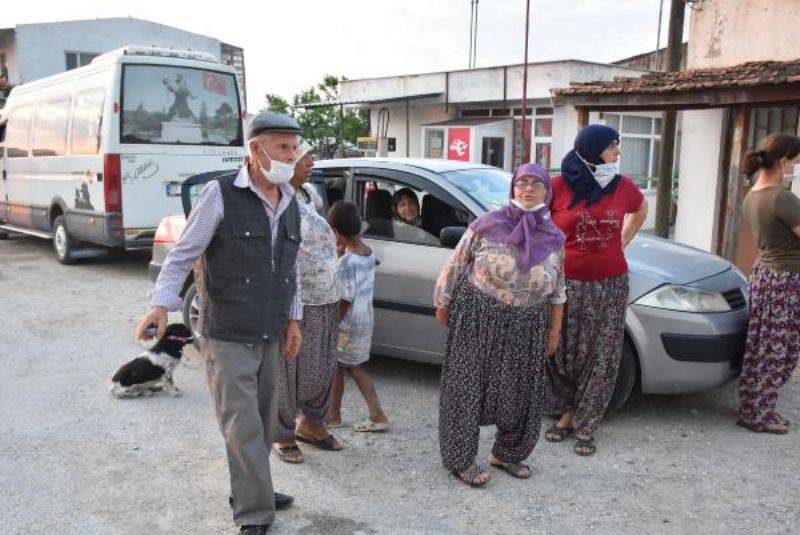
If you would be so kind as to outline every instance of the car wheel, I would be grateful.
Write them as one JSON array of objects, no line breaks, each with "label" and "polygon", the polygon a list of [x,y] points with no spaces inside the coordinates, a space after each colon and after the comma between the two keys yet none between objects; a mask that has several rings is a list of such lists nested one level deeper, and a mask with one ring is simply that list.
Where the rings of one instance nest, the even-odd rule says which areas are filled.
[{"label": "car wheel", "polygon": [[184,324],[189,327],[192,332],[194,345],[199,351],[199,333],[197,330],[197,325],[199,317],[199,306],[197,293],[195,284],[191,284],[184,295],[182,305],[182,312]]},{"label": "car wheel", "polygon": [[607,412],[611,412],[621,409],[634,391],[638,376],[638,362],[636,352],[630,340],[626,337],[624,341],[622,354],[615,387],[614,392],[607,408]]},{"label": "car wheel", "polygon": [[62,214],[55,218],[53,225],[53,244],[56,255],[59,262],[66,265],[75,263],[75,259],[74,254],[76,250],[77,241],[71,237],[68,231],[66,223],[66,219]]}]

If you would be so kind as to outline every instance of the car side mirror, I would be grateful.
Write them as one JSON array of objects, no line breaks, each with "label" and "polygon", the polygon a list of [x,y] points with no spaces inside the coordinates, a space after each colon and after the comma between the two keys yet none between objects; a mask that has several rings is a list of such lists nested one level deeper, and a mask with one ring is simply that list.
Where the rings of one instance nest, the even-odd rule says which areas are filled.
[{"label": "car side mirror", "polygon": [[440,244],[444,247],[454,249],[468,228],[464,226],[450,226],[442,229],[440,233]]}]

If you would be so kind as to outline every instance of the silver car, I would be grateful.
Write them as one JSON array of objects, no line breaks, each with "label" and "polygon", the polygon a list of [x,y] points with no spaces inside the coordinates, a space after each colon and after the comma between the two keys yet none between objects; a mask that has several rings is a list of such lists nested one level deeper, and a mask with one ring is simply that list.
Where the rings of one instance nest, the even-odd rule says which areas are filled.
[{"label": "silver car", "polygon": [[[326,208],[338,200],[350,200],[358,205],[365,224],[364,236],[378,259],[374,299],[375,315],[373,350],[376,354],[437,364],[442,361],[447,331],[435,321],[432,297],[435,280],[468,224],[479,216],[506,203],[511,175],[493,167],[433,159],[367,159],[327,160],[316,163],[310,182],[322,196]],[[620,408],[636,388],[643,393],[684,393],[715,388],[735,378],[740,368],[748,319],[747,284],[743,275],[730,263],[709,253],[646,235],[639,235],[626,250],[630,271],[630,291],[626,318],[624,351],[611,408]],[[157,232],[150,270],[154,281],[162,261],[185,225],[184,215],[166,218]],[[394,221],[390,198],[400,188],[409,188],[419,197],[422,228]],[[184,185],[184,207],[187,214],[198,188],[221,173],[208,173],[189,178]],[[188,279],[184,288],[184,320],[193,327],[197,314],[193,283]]]}]

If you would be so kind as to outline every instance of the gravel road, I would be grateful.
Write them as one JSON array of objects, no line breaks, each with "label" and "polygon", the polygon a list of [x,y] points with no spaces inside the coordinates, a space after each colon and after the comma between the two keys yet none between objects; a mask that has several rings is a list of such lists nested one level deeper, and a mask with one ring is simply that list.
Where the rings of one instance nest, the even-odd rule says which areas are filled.
[{"label": "gravel road", "polygon": [[[786,436],[757,435],[735,427],[736,392],[731,386],[700,395],[639,397],[607,420],[598,436],[599,453],[587,460],[572,454],[571,444],[554,445],[541,441],[529,460],[535,472],[532,479],[520,482],[497,471],[486,489],[475,490],[458,483],[440,466],[437,438],[438,367],[375,357],[370,365],[385,408],[395,424],[390,433],[364,436],[343,428],[338,435],[350,446],[339,454],[306,449],[307,463],[295,467],[273,460],[273,475],[278,490],[296,495],[296,506],[278,514],[272,533],[325,534],[475,533],[490,534],[667,533],[800,533],[800,433],[796,427]],[[175,377],[185,396],[116,401],[108,396],[105,382],[116,368],[142,350],[132,337],[135,321],[146,308],[148,254],[128,254],[68,267],[57,264],[48,242],[15,236],[0,243],[0,371],[0,524],[2,533],[127,534],[186,533],[212,534],[235,533],[227,504],[228,480],[221,438],[213,416],[198,355],[191,349]],[[800,425],[800,379],[797,375],[783,392],[778,410]],[[353,384],[348,384],[344,406],[344,423],[360,421],[365,411]],[[482,432],[481,456],[489,455],[492,433],[488,428]]]}]

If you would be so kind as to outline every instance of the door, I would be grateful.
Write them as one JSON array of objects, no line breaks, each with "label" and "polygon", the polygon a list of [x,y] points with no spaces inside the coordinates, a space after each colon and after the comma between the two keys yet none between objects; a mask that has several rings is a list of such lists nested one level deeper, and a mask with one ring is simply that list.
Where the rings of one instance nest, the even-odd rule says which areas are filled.
[{"label": "door", "polygon": [[[423,177],[406,173],[383,170],[355,171],[353,186],[353,197],[360,209],[365,228],[364,237],[374,252],[378,261],[374,294],[375,322],[373,333],[373,352],[425,362],[440,363],[444,352],[447,331],[436,322],[432,299],[435,281],[442,267],[450,257],[452,250],[441,246],[439,239],[442,229],[448,227],[466,227],[470,216],[466,208],[444,189]],[[402,195],[408,196],[409,190],[417,200],[418,218],[409,223],[400,220],[394,209],[393,200]]]},{"label": "door", "polygon": [[501,137],[484,137],[482,144],[482,163],[502,169],[504,168],[505,142],[505,138]]}]

